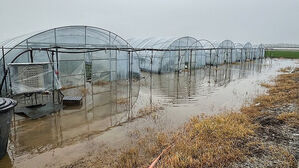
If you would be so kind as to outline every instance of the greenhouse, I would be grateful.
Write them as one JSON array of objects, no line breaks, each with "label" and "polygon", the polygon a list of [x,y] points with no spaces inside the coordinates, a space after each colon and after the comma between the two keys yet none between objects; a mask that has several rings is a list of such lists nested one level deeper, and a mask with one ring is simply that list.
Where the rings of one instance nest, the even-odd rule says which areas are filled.
[{"label": "greenhouse", "polygon": [[235,49],[235,44],[230,40],[225,40],[219,44],[216,49],[217,59],[217,64],[232,63],[234,59],[235,60],[236,60]]},{"label": "greenhouse", "polygon": [[179,71],[185,69],[197,69],[206,65],[219,65],[227,63],[242,62],[259,58],[261,57],[263,50],[263,46],[259,46],[253,47],[249,42],[244,45],[239,43],[235,43],[230,40],[225,40],[220,43],[213,43],[205,39],[197,40],[195,38],[186,36],[181,38],[163,39],[156,38],[138,39],[128,39],[129,42],[138,52],[140,62],[140,66],[141,70],[150,72],[159,73],[174,72]]},{"label": "greenhouse", "polygon": [[253,51],[252,53],[253,50],[253,47],[251,43],[249,42],[247,42],[244,46],[243,48],[243,52],[242,57],[244,60],[252,60]]},{"label": "greenhouse", "polygon": [[106,98],[105,102],[109,103],[114,102],[121,98],[131,100],[138,97],[139,87],[133,87],[135,81],[138,86],[138,80],[140,76],[139,63],[137,55],[132,49],[128,42],[119,36],[107,30],[95,27],[85,26],[66,26],[25,35],[0,43],[2,47],[2,56],[0,60],[0,64],[1,72],[0,76],[1,84],[1,95],[5,97],[12,97],[18,100],[19,106],[28,107],[35,107],[50,104],[54,105],[61,104],[62,96],[86,96],[86,93],[91,93],[92,101],[95,95],[99,95]]},{"label": "greenhouse", "polygon": [[216,49],[215,45],[208,40],[204,39],[201,39],[197,41],[202,45],[204,50],[203,51],[205,55],[205,58],[202,59],[205,59],[205,64],[208,65],[216,65],[217,57],[216,53]]},{"label": "greenhouse", "polygon": [[235,56],[233,62],[242,62],[246,60],[242,58],[243,46],[241,43],[235,43],[235,48],[234,53],[235,51]]},{"label": "greenhouse", "polygon": [[[156,73],[161,73],[178,71],[184,69],[192,69],[201,67],[206,64],[205,57],[205,52],[202,50],[203,48],[202,44],[197,40],[195,38],[186,36],[186,37],[177,38],[169,39],[159,39],[155,38],[141,39],[132,39],[128,40],[133,47],[138,48],[144,48],[149,50],[139,51],[138,53],[140,61],[140,66],[141,70],[146,71],[150,71]],[[150,49],[157,49],[151,51]]]},{"label": "greenhouse", "polygon": [[261,59],[265,57],[265,46],[262,44],[260,44],[256,49],[256,57],[257,59]]}]

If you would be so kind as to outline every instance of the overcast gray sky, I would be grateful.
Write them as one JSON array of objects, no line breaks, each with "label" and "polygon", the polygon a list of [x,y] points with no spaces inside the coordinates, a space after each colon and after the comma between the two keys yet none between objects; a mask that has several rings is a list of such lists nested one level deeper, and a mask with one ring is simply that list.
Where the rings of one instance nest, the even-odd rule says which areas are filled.
[{"label": "overcast gray sky", "polygon": [[236,42],[243,42],[250,41],[254,43],[299,43],[299,0],[0,0],[0,41],[20,35],[40,30],[68,25],[89,25],[108,29],[125,38],[138,37],[165,37],[192,36],[200,39],[204,38],[206,39],[220,41],[226,39],[230,39]]}]

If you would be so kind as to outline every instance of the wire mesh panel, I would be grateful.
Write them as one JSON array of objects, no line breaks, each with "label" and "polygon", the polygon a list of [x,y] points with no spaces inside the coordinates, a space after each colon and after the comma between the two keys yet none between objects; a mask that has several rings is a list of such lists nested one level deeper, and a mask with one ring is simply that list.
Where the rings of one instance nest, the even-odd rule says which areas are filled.
[{"label": "wire mesh panel", "polygon": [[11,90],[14,95],[18,94],[36,92],[40,92],[55,89],[52,87],[54,87],[52,83],[53,79],[51,64],[49,63],[11,63],[13,64],[9,64],[9,68],[10,74],[14,74],[10,76],[11,82]]}]

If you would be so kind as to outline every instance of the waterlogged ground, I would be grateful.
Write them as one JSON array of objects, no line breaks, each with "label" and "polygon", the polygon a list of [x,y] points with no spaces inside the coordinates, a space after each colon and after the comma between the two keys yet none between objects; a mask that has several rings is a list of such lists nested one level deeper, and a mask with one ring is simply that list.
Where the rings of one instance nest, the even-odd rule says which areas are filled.
[{"label": "waterlogged ground", "polygon": [[[129,143],[131,138],[130,134],[136,130],[141,130],[145,128],[153,128],[163,130],[174,130],[179,127],[188,120],[191,116],[204,114],[211,115],[228,110],[237,110],[242,106],[258,95],[264,93],[265,89],[260,86],[260,83],[267,82],[276,76],[280,68],[296,65],[296,61],[290,60],[267,60],[215,67],[210,67],[190,72],[186,71],[179,74],[165,74],[161,75],[144,73],[144,77],[141,81],[139,95],[132,112],[122,112],[121,104],[115,111],[115,106],[103,102],[107,101],[107,96],[98,96],[94,103],[100,102],[94,109],[90,109],[87,102],[85,108],[75,109],[65,109],[52,115],[36,120],[31,120],[25,117],[15,116],[13,121],[9,146],[9,154],[4,159],[0,160],[0,167],[58,167],[69,164],[83,157],[87,157],[96,150],[106,149],[107,147],[116,149]],[[157,112],[149,113],[157,110]]]}]

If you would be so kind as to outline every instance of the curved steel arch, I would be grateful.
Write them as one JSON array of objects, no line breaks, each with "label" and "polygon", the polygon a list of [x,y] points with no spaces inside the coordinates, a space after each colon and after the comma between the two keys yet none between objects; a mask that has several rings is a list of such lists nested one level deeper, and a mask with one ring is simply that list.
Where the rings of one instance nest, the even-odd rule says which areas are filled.
[{"label": "curved steel arch", "polygon": [[249,42],[248,42],[244,44],[243,48],[252,48],[252,44]]},{"label": "curved steel arch", "polygon": [[237,46],[241,46],[242,49],[244,46],[243,44],[239,43],[235,43],[235,48],[237,48]]},{"label": "curved steel arch", "polygon": [[[162,72],[160,70],[162,66],[163,62],[164,59],[168,56],[171,51],[163,51],[163,49],[166,50],[176,49],[178,52],[178,49],[182,48],[187,49],[185,48],[190,48],[194,42],[197,42],[197,39],[193,37],[189,36],[183,36],[185,37],[173,38],[166,39],[162,38],[149,38],[141,40],[139,39],[130,39],[130,42],[135,45],[132,47],[140,47],[144,49],[149,49],[149,50],[145,50],[141,51],[138,52],[140,60],[141,69],[145,71],[150,71],[150,69],[154,70],[152,71],[158,73]],[[190,39],[188,40],[187,40],[185,45],[183,46],[180,45],[182,39]],[[151,49],[158,49],[156,50],[150,51],[150,50]],[[161,49],[161,51],[158,50]],[[190,41],[191,38],[191,43]]]},{"label": "curved steel arch", "polygon": [[210,41],[206,39],[200,39],[197,41],[204,41],[211,45],[213,49],[214,48],[215,49],[216,48],[214,44]]},{"label": "curved steel arch", "polygon": [[228,62],[232,63],[234,59],[235,55],[234,54],[233,49],[235,49],[235,43],[230,40],[225,40],[220,43],[219,44],[216,49],[217,57],[217,64],[223,64]]},{"label": "curved steel arch", "polygon": [[[199,41],[195,38],[190,36],[184,36],[179,38],[173,39],[166,49],[175,49],[179,49],[178,53],[178,57],[177,61],[174,57],[174,60],[171,60],[171,62],[173,61],[178,65],[173,65],[175,66],[170,69],[173,69],[174,71],[178,71],[179,70],[181,66],[181,62],[183,57],[181,53],[180,49],[190,49],[190,47],[195,43]],[[166,51],[161,55],[160,66],[160,72],[158,73],[162,73],[165,71],[161,69],[163,68],[165,69],[165,68],[163,64],[163,60],[165,60],[166,56],[169,60],[170,63],[170,58],[173,52],[174,51]],[[181,40],[183,40],[184,39],[188,39],[187,44],[186,46],[182,47],[181,44]],[[177,46],[174,46],[174,45],[177,41],[179,44],[178,43],[178,48],[176,48]],[[189,39],[193,40],[194,42],[189,44]],[[170,71],[166,68],[166,69],[165,73],[166,72]],[[186,54],[187,51],[186,50],[184,54]],[[167,54],[170,54],[168,57]],[[169,66],[165,66],[167,67],[168,67]],[[179,69],[174,69],[177,68]]]},{"label": "curved steel arch", "polygon": [[244,57],[245,60],[250,59],[252,59],[252,47],[253,47],[251,43],[250,42],[246,42],[248,43],[245,43],[243,48],[244,52],[243,51]]},{"label": "curved steel arch", "polygon": [[[208,50],[205,50],[206,54],[206,64],[210,65],[214,65],[218,63],[215,63],[215,60],[218,60],[218,56],[219,57],[217,52],[216,51],[217,47],[215,46],[215,42],[213,43],[210,41],[206,39],[199,39],[198,41],[202,42],[206,42],[204,43],[207,44],[211,47],[207,47],[206,45],[203,45],[204,48],[208,48],[209,50],[209,52],[206,51]],[[207,59],[208,58],[210,59]]]},{"label": "curved steel arch", "polygon": [[[25,38],[12,47],[10,47],[10,48],[5,54],[4,52],[4,56],[8,54],[11,51],[17,46],[21,44],[27,40],[31,39],[32,38],[37,37],[37,36],[54,30],[55,32],[57,29],[70,28],[80,28],[84,27],[85,29],[87,28],[91,28],[101,30],[98,32],[105,32],[110,33],[116,37],[122,40],[131,48],[133,48],[126,40],[115,33],[111,31],[101,28],[93,26],[77,25],[72,25],[68,26],[63,26],[50,29],[49,29],[35,33],[34,34],[30,36]],[[23,36],[19,36],[17,38],[21,37]],[[5,41],[7,42],[10,40]],[[1,56],[1,58],[0,61],[2,58]]]},{"label": "curved steel arch", "polygon": [[[220,48],[220,46],[224,48],[235,48],[235,43],[233,41],[229,40],[225,40],[221,42],[217,47],[218,48]],[[228,47],[230,46],[226,47],[223,47],[223,45],[227,42],[233,45],[232,47]]]}]

